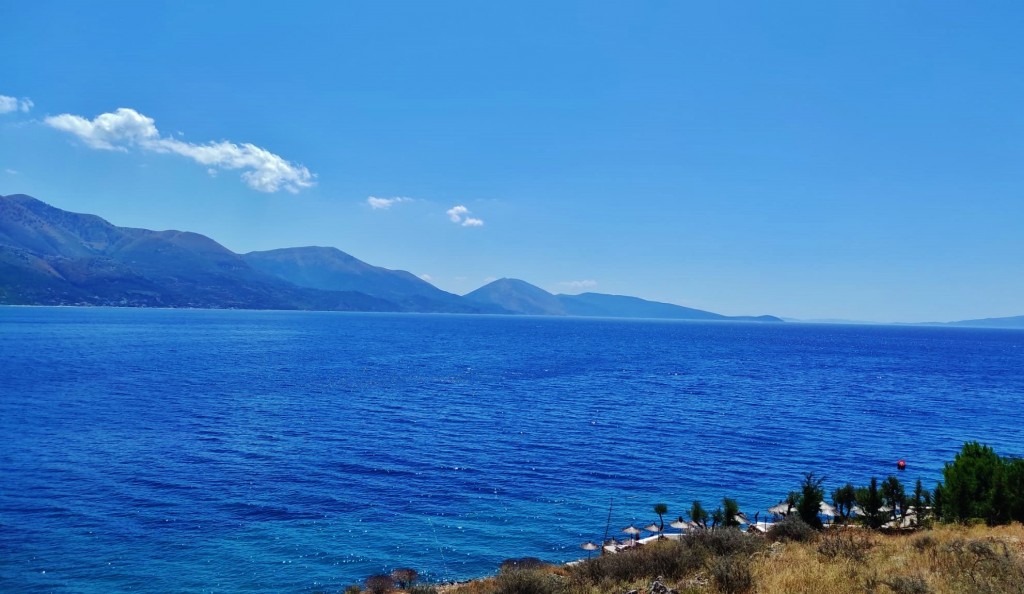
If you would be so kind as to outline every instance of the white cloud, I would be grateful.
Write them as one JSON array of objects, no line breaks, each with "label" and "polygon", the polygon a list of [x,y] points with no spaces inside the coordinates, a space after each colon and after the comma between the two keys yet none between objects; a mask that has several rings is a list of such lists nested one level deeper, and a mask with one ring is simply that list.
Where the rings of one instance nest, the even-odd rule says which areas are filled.
[{"label": "white cloud", "polygon": [[119,108],[115,112],[102,114],[91,120],[76,115],[66,114],[45,118],[44,122],[51,127],[73,134],[90,147],[96,149],[126,151],[133,148],[164,154],[171,153],[186,157],[208,168],[207,172],[221,170],[244,170],[240,178],[252,188],[264,192],[275,192],[282,189],[294,193],[315,185],[315,175],[303,166],[292,163],[265,149],[249,143],[237,144],[225,141],[196,144],[160,135],[154,120],[130,108]]},{"label": "white cloud", "polygon": [[6,168],[5,170],[4,168],[4,172],[10,175],[17,175],[19,171],[10,168]]},{"label": "white cloud", "polygon": [[465,227],[480,227],[484,225],[484,220],[467,216],[470,212],[468,208],[463,205],[457,205],[446,211],[446,213],[451,221]]},{"label": "white cloud", "polygon": [[384,210],[388,209],[393,205],[399,203],[412,201],[413,199],[406,197],[381,198],[373,196],[367,197],[367,204],[374,210],[382,209]]},{"label": "white cloud", "polygon": [[464,206],[460,205],[452,208],[447,211],[446,212],[452,222],[459,223],[463,215],[467,214],[470,211]]},{"label": "white cloud", "polygon": [[28,112],[34,105],[33,100],[24,97],[20,99],[13,97],[2,95],[0,95],[0,114],[19,111],[24,112]]},{"label": "white cloud", "polygon": [[433,280],[432,276],[428,274],[421,274],[419,278],[427,282],[432,282]]},{"label": "white cloud", "polygon": [[571,290],[580,290],[591,289],[597,286],[598,283],[594,280],[588,279],[586,280],[576,280],[559,282],[559,285],[567,288]]}]

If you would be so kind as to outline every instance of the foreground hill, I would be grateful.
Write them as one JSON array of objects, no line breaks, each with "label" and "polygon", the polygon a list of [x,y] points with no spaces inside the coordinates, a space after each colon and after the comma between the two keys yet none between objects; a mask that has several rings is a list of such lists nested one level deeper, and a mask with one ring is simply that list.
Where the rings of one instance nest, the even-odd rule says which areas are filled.
[{"label": "foreground hill", "polygon": [[665,540],[615,554],[597,556],[564,566],[547,565],[533,558],[507,560],[496,576],[437,589],[444,594],[502,594],[512,592],[539,594],[620,594],[627,591],[642,594],[752,594],[1021,594],[1024,590],[1024,527],[1018,524],[1000,527],[939,525],[931,529],[888,535],[857,528],[836,527],[805,540],[767,538],[761,535],[740,533],[734,529],[694,532],[679,540]]},{"label": "foreground hill", "polygon": [[553,294],[519,279],[499,279],[466,295],[466,299],[479,303],[495,305],[514,313],[533,315],[561,315],[599,317],[644,318],[719,321],[729,320],[782,322],[774,316],[727,316],[707,311],[632,297],[594,293],[585,293],[577,295]]}]

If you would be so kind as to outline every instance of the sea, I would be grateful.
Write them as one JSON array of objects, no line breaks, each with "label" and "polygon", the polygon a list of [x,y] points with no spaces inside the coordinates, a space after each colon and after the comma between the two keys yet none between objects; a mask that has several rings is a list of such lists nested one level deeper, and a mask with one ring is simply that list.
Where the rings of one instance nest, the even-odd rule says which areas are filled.
[{"label": "sea", "polygon": [[1,307],[0,312],[0,592],[332,592],[400,567],[414,568],[426,582],[458,581],[495,573],[503,560],[528,556],[559,563],[587,556],[580,543],[624,536],[622,527],[658,522],[653,504],[667,503],[666,525],[699,500],[710,510],[731,496],[750,517],[779,502],[812,471],[828,489],[896,474],[910,490],[918,478],[930,489],[965,441],[979,440],[1003,455],[1024,455],[1024,331],[938,327],[701,322],[500,316],[88,308]]}]

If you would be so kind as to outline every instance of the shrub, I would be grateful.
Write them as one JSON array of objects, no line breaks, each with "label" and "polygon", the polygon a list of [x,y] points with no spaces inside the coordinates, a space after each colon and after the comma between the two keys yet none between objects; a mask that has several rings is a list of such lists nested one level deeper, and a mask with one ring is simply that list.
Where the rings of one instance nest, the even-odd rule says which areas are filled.
[{"label": "shrub", "polygon": [[560,589],[560,577],[537,569],[512,569],[500,572],[496,580],[497,586],[494,594],[557,594]]},{"label": "shrub", "polygon": [[712,577],[716,589],[724,594],[745,594],[753,590],[754,582],[750,567],[750,560],[742,556],[715,557],[709,565],[709,571]]},{"label": "shrub", "polygon": [[955,539],[940,551],[940,566],[957,590],[974,594],[998,594],[1009,593],[1024,594],[1024,559],[1010,550],[1004,542],[995,542],[983,540]]},{"label": "shrub", "polygon": [[358,584],[351,584],[344,589],[344,594],[361,594],[362,590]]},{"label": "shrub", "polygon": [[926,534],[915,539],[912,543],[913,547],[919,552],[923,552],[934,548],[936,544],[935,538],[930,535]]},{"label": "shrub", "polygon": [[545,567],[547,564],[538,558],[534,557],[524,557],[520,558],[514,558],[506,559],[500,566],[500,571],[521,570],[526,570],[539,569]]},{"label": "shrub", "polygon": [[691,534],[681,542],[705,556],[713,555],[718,556],[743,555],[749,556],[765,547],[764,539],[752,534],[745,534],[734,528],[727,528],[709,531],[699,531]]},{"label": "shrub", "polygon": [[373,594],[386,594],[394,589],[394,582],[390,575],[378,574],[366,578],[365,583],[367,590]]},{"label": "shrub", "polygon": [[929,594],[931,591],[928,586],[926,581],[920,576],[897,576],[884,583],[896,594]]},{"label": "shrub", "polygon": [[392,571],[391,574],[392,579],[397,583],[400,588],[406,588],[418,579],[418,573],[415,569],[407,568],[399,568]]},{"label": "shrub", "polygon": [[805,542],[810,541],[817,537],[817,532],[797,515],[788,515],[781,521],[773,525],[769,530],[767,534],[768,538],[773,541],[786,541]]},{"label": "shrub", "polygon": [[667,579],[676,579],[703,566],[703,554],[696,550],[685,540],[677,542],[669,541],[661,541],[635,549],[623,551],[613,555],[608,555],[587,560],[569,568],[570,576],[596,586],[607,580],[619,582],[629,582],[652,576],[661,576]]},{"label": "shrub", "polygon": [[438,594],[438,590],[434,585],[418,584],[412,586],[408,588],[408,594]]},{"label": "shrub", "polygon": [[867,552],[873,544],[866,538],[844,530],[833,530],[823,535],[818,546],[818,553],[831,560],[839,558],[844,558],[863,563],[867,557]]}]

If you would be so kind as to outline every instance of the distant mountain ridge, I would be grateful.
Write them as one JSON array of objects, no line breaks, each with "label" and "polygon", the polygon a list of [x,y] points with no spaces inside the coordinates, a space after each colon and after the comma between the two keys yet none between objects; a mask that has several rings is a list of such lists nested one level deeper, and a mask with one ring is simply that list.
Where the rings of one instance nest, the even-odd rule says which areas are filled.
[{"label": "distant mountain ridge", "polygon": [[501,279],[461,297],[444,291],[408,272],[373,266],[333,247],[300,247],[236,254],[205,235],[184,231],[156,231],[116,226],[95,215],[67,212],[25,195],[0,196],[0,305],[95,305],[141,307],[175,307],[514,314],[715,320],[782,321],[772,316],[734,317],[631,297],[599,294],[555,295],[521,280]]},{"label": "distant mountain ridge", "polygon": [[533,315],[563,315],[589,317],[607,317],[723,321],[727,320],[740,321],[783,322],[780,318],[772,316],[726,316],[707,311],[632,297],[594,293],[585,293],[576,295],[552,294],[522,280],[505,278],[494,281],[466,295],[466,298],[479,303],[496,305],[514,313]]},{"label": "distant mountain ridge", "polygon": [[0,197],[0,304],[77,305],[277,309],[315,309],[357,311],[393,311],[399,308],[391,302],[358,292],[317,291],[299,287],[251,268],[240,256],[201,234],[177,231],[154,231],[114,226],[98,216],[66,212],[24,195]]},{"label": "distant mountain ridge", "polygon": [[387,269],[371,265],[333,247],[300,247],[252,252],[242,255],[242,259],[252,267],[301,287],[330,291],[354,291],[372,295],[396,303],[402,310],[456,313],[506,313],[499,309],[480,306],[468,302],[459,296],[442,290],[406,271]]},{"label": "distant mountain ridge", "polygon": [[1016,316],[997,318],[990,318],[967,320],[949,322],[941,325],[949,326],[983,328],[995,328],[1024,329],[1024,315]]}]

